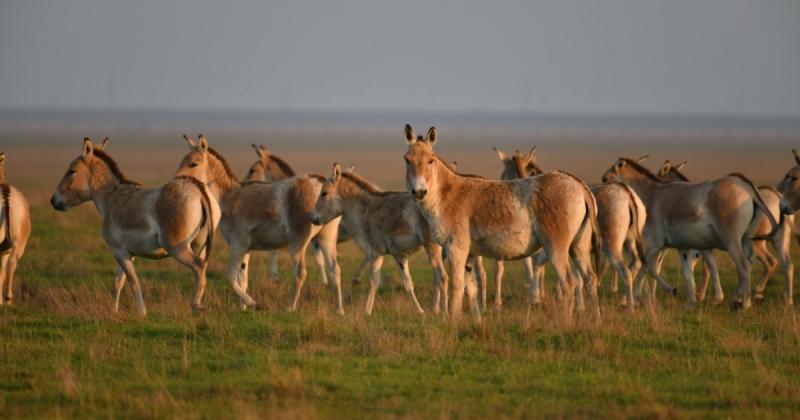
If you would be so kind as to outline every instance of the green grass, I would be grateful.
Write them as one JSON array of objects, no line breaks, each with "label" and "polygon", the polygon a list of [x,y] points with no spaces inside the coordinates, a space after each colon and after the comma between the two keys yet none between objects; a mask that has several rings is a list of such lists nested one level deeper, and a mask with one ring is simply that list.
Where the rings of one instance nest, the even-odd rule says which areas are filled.
[{"label": "green grass", "polygon": [[[519,264],[508,264],[504,310],[490,310],[479,327],[466,320],[456,325],[432,314],[415,315],[392,262],[385,263],[384,286],[371,317],[362,315],[367,286],[352,286],[349,280],[361,254],[349,243],[340,249],[346,300],[346,316],[334,315],[332,292],[318,283],[313,263],[299,313],[285,312],[292,286],[288,259],[282,254],[280,283],[267,283],[265,254],[255,254],[251,264],[251,291],[267,308],[261,312],[241,312],[222,275],[226,257],[221,237],[213,255],[206,298],[208,312],[195,315],[190,309],[191,273],[173,261],[137,261],[150,314],[145,318],[136,317],[129,292],[124,293],[121,314],[111,314],[114,263],[99,234],[99,218],[89,205],[63,214],[35,206],[33,237],[18,273],[15,306],[0,309],[0,412],[7,417],[396,417],[528,417],[533,416],[738,417],[796,417],[800,409],[800,330],[795,310],[785,310],[780,301],[782,275],[776,276],[768,287],[767,302],[745,313],[733,313],[728,309],[734,289],[732,264],[722,253],[718,258],[727,294],[724,306],[703,305],[687,311],[682,295],[677,299],[660,294],[655,309],[640,308],[633,317],[613,306],[607,280],[602,284],[603,324],[597,325],[580,317],[574,324],[560,321],[556,305],[548,300],[542,308],[528,307]],[[419,296],[426,308],[431,306],[431,270],[420,254],[411,262]],[[676,259],[670,258],[664,266],[673,284],[682,286],[676,272]]]}]

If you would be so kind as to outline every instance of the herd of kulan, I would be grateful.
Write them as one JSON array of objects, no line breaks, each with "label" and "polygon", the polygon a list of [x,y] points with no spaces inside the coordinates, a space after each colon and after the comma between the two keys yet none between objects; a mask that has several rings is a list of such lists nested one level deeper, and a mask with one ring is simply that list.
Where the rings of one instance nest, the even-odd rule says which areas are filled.
[{"label": "herd of kulan", "polygon": [[[633,311],[644,285],[652,298],[658,286],[676,294],[677,290],[660,274],[664,252],[671,247],[679,252],[689,306],[704,300],[709,281],[713,280],[715,305],[724,300],[712,249],[726,250],[735,265],[739,284],[732,303],[734,311],[751,307],[751,292],[761,301],[767,281],[779,262],[785,273],[784,304],[793,305],[793,267],[789,254],[792,233],[798,234],[793,215],[800,207],[800,155],[793,149],[795,164],[775,188],[758,187],[738,172],[704,182],[691,182],[667,161],[656,174],[642,166],[641,159],[620,158],[602,175],[603,184],[591,186],[565,171],[542,171],[536,164],[535,148],[526,154],[496,152],[504,168],[499,180],[463,174],[436,154],[437,129],[431,128],[421,137],[407,124],[404,131],[407,191],[385,191],[353,171],[334,164],[330,176],[296,175],[289,165],[262,146],[253,145],[258,157],[242,182],[201,134],[196,140],[184,135],[190,147],[173,179],[159,188],[147,188],[127,178],[107,151],[108,137],[100,145],[84,138],[82,153],[70,163],[49,202],[60,212],[92,200],[102,219],[102,234],[118,265],[114,283],[114,311],[118,311],[121,289],[130,281],[139,314],[147,314],[133,258],[164,258],[170,256],[193,270],[196,282],[191,308],[203,310],[206,272],[215,232],[219,228],[230,247],[226,276],[243,309],[260,307],[248,293],[248,267],[251,250],[273,250],[270,276],[277,277],[276,249],[287,248],[294,266],[295,286],[289,309],[297,309],[306,275],[305,255],[309,244],[323,281],[333,287],[337,313],[344,313],[337,243],[351,238],[366,254],[355,275],[356,280],[367,266],[371,274],[365,312],[372,313],[384,256],[391,255],[400,267],[403,285],[417,311],[424,312],[414,292],[408,257],[424,248],[434,272],[433,312],[460,317],[465,288],[472,314],[478,321],[487,302],[486,274],[480,257],[497,260],[495,306],[502,305],[503,261],[524,259],[532,304],[541,303],[545,264],[549,262],[558,281],[557,298],[568,316],[589,306],[592,318],[601,317],[597,291],[598,277],[610,266],[614,293],[621,278],[619,305]],[[13,302],[12,278],[31,231],[28,203],[20,191],[6,183],[3,167],[5,155],[0,153],[0,188],[2,195],[0,305]],[[753,255],[765,265],[765,275],[751,288],[750,274]],[[704,280],[697,290],[692,269],[702,259]],[[772,242],[777,259],[766,245]]]}]

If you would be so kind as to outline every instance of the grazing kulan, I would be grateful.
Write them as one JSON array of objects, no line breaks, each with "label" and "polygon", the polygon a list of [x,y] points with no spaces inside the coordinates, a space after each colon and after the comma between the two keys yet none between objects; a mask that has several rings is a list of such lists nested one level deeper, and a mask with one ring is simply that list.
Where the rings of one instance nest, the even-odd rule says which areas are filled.
[{"label": "grazing kulan", "polygon": [[[354,241],[366,253],[371,269],[370,289],[365,308],[366,314],[371,314],[380,282],[380,271],[385,255],[392,255],[401,270],[404,288],[409,294],[416,309],[420,313],[424,312],[416,296],[407,258],[412,254],[424,248],[434,269],[434,283],[436,289],[442,289],[447,283],[447,276],[442,260],[441,247],[433,241],[427,222],[420,213],[412,196],[406,192],[384,192],[352,172],[343,172],[339,164],[334,164],[331,177],[325,181],[312,213],[312,224],[321,225],[341,216],[341,222],[348,232],[352,233]],[[435,293],[434,312],[440,309],[440,293]]]},{"label": "grazing kulan", "polygon": [[202,182],[190,177],[178,176],[160,188],[148,189],[124,176],[117,164],[105,150],[108,143],[107,138],[97,147],[86,137],[83,144],[82,154],[72,161],[52,196],[51,204],[54,209],[64,211],[88,201],[93,201],[102,219],[102,234],[119,266],[115,279],[115,291],[114,312],[118,312],[120,295],[127,278],[134,290],[138,312],[145,316],[146,310],[139,280],[133,265],[134,257],[159,259],[171,256],[194,271],[196,284],[192,304],[194,310],[203,310],[203,297],[206,284],[206,271],[214,233],[221,214],[217,201]]},{"label": "grazing kulan", "polygon": [[[535,177],[506,181],[497,181],[463,176],[454,171],[435,154],[433,147],[437,140],[437,130],[432,127],[424,138],[416,136],[410,125],[405,126],[405,139],[408,149],[404,157],[406,164],[406,184],[431,229],[435,241],[444,247],[451,265],[451,316],[455,319],[460,316],[465,286],[465,267],[470,255],[483,255],[498,259],[520,259],[531,255],[542,247],[555,271],[566,297],[564,301],[567,317],[572,313],[574,282],[570,275],[569,251],[581,230],[596,224],[594,199],[585,184],[565,173],[554,172]],[[481,320],[475,283],[467,282],[466,287],[472,312],[476,320]],[[595,309],[599,314],[595,284],[590,284],[589,290]]]},{"label": "grazing kulan", "polygon": [[252,250],[271,250],[289,246],[290,255],[295,268],[295,291],[289,306],[290,311],[296,310],[307,273],[305,262],[306,250],[312,239],[316,239],[325,260],[325,265],[332,280],[331,284],[335,291],[337,313],[344,314],[339,267],[336,257],[336,244],[340,219],[336,218],[321,227],[311,224],[311,213],[325,178],[317,175],[295,176],[271,183],[254,182],[241,184],[221,155],[209,146],[202,134],[197,141],[184,136],[190,147],[189,153],[182,158],[177,175],[195,177],[208,186],[211,195],[221,203],[222,211],[220,229],[230,246],[230,256],[227,273],[229,283],[240,299],[243,306],[256,306],[256,301],[247,294],[249,257]]},{"label": "grazing kulan", "polygon": [[0,153],[0,192],[2,196],[2,205],[0,205],[0,236],[2,240],[0,244],[0,305],[13,305],[13,281],[19,259],[23,256],[31,231],[31,223],[29,205],[25,196],[16,188],[8,184],[5,173],[5,153]]},{"label": "grazing kulan", "polygon": [[[703,183],[672,183],[664,181],[632,159],[620,158],[603,174],[603,182],[620,181],[632,187],[643,201],[647,210],[647,220],[644,230],[645,247],[644,251],[645,263],[648,273],[659,281],[668,284],[658,271],[657,262],[659,256],[665,248],[708,250],[713,249],[725,249],[731,256],[738,272],[739,286],[733,304],[733,309],[748,309],[751,305],[750,275],[753,235],[761,221],[760,216],[766,215],[772,228],[770,236],[780,227],[757,189],[747,178],[740,174],[733,174]],[[683,269],[687,292],[687,298],[690,305],[696,304],[696,289],[693,276],[687,276]],[[638,283],[645,273],[643,269],[637,276]]]}]

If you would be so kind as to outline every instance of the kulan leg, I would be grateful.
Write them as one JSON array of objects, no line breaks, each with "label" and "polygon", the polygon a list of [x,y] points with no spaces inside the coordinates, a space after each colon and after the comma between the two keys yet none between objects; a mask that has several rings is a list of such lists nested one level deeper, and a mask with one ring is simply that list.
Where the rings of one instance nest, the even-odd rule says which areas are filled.
[{"label": "kulan leg", "polygon": [[473,257],[473,265],[475,269],[475,277],[477,281],[477,287],[479,307],[481,311],[485,311],[486,307],[487,299],[487,276],[482,257],[478,255]]},{"label": "kulan leg", "polygon": [[243,310],[248,306],[255,306],[256,302],[247,292],[247,280],[242,278],[246,276],[249,269],[249,252],[243,247],[233,243],[230,247],[229,259],[227,269],[227,278],[230,286],[239,298]]},{"label": "kulan leg", "polygon": [[196,255],[188,244],[170,250],[170,254],[180,263],[192,269],[195,275],[195,289],[192,301],[192,308],[199,311],[206,310],[203,304],[203,300],[206,284],[206,273],[207,263],[201,255]]},{"label": "kulan leg", "polygon": [[[0,305],[4,304],[8,294],[6,290],[8,274],[9,261],[11,254],[10,252],[0,256]],[[9,300],[9,305],[12,302]],[[9,287],[10,290],[10,284]]]},{"label": "kulan leg", "polygon": [[[337,240],[336,233],[338,233],[338,225],[325,227],[318,237],[318,243],[321,254],[323,255],[324,265],[327,269],[327,273],[331,280],[330,285],[334,292],[336,305],[336,310],[339,315],[344,315],[343,294],[341,284],[341,269],[338,263],[336,246]],[[334,234],[332,236],[328,234],[328,230],[333,230]]]},{"label": "kulan leg", "polygon": [[414,286],[409,267],[408,258],[404,256],[394,256],[396,262],[401,272],[403,283],[404,288],[409,294],[416,309],[418,313],[424,313],[424,311],[418,300],[414,290]]},{"label": "kulan leg", "polygon": [[270,281],[276,282],[279,281],[279,272],[278,261],[279,259],[278,254],[278,250],[271,250],[270,253],[270,262],[269,277]]},{"label": "kulan leg", "polygon": [[113,313],[119,313],[119,308],[120,296],[126,282],[126,276],[124,270],[119,266],[116,271],[114,282],[115,288],[115,297],[113,309]]},{"label": "kulan leg", "polygon": [[451,245],[446,250],[450,264],[451,289],[450,298],[450,314],[452,319],[456,321],[460,318],[463,308],[463,301],[465,282],[465,268],[468,256],[467,252],[464,251]]},{"label": "kulan leg", "polygon": [[449,277],[444,266],[441,247],[431,242],[424,247],[433,268],[434,276],[434,298],[433,311],[435,315],[441,312],[447,313],[448,309],[448,289]]},{"label": "kulan leg", "polygon": [[352,281],[353,284],[360,284],[362,275],[364,271],[369,265],[369,260],[366,255],[365,255],[357,267],[353,276]]},{"label": "kulan leg", "polygon": [[745,239],[740,242],[736,240],[731,240],[727,248],[736,267],[739,282],[736,295],[732,306],[733,310],[737,310],[748,309],[751,305],[750,286],[750,276],[751,264],[749,258],[752,252],[750,243],[748,239]]},{"label": "kulan leg", "polygon": [[[496,289],[494,301],[494,305],[498,309],[502,307],[503,299],[503,290],[502,286],[504,273],[504,261],[497,259],[496,262],[496,266],[495,281]],[[525,259],[526,261],[530,259],[530,257]]]},{"label": "kulan leg", "polygon": [[764,272],[762,276],[756,284],[755,289],[755,298],[757,302],[763,299],[763,292],[765,289],[769,279],[778,265],[778,259],[773,256],[768,249],[765,240],[753,241],[753,251],[755,256],[762,265],[764,269]]},{"label": "kulan leg", "polygon": [[328,285],[329,283],[328,275],[326,265],[326,260],[324,254],[321,249],[321,246],[318,239],[316,239],[311,241],[311,250],[313,258],[318,269],[320,283],[324,285]]},{"label": "kulan leg", "polygon": [[295,289],[289,307],[289,311],[293,312],[297,309],[303,286],[307,276],[307,271],[305,263],[305,257],[306,251],[310,238],[306,238],[293,241],[290,247],[290,254],[292,262],[295,268]]},{"label": "kulan leg", "polygon": [[133,289],[138,311],[141,316],[145,316],[147,312],[143,298],[139,280],[134,268],[131,256],[126,254],[115,254],[114,256],[119,266],[124,272]]},{"label": "kulan leg", "polygon": [[381,276],[380,270],[383,263],[383,256],[376,256],[378,255],[370,257],[370,270],[371,274],[370,279],[370,288],[365,307],[365,312],[368,316],[372,313],[377,292],[381,282],[380,276]]}]

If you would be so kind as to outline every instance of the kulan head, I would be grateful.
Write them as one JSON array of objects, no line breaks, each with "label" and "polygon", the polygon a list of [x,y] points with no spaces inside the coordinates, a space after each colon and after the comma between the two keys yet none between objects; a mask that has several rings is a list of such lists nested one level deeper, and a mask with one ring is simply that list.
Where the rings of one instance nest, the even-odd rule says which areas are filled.
[{"label": "kulan head", "polygon": [[209,146],[207,140],[201,133],[196,141],[185,134],[184,134],[183,137],[189,146],[190,150],[182,159],[175,176],[190,176],[195,178],[204,183],[208,183],[210,170],[209,153],[208,154]]},{"label": "kulan head", "polygon": [[258,158],[250,167],[244,181],[250,181],[271,182],[276,180],[272,178],[272,173],[270,170],[270,154],[268,150],[265,146],[261,145],[251,144],[256,153]]},{"label": "kulan head", "polygon": [[70,163],[65,173],[51,197],[50,204],[56,210],[61,211],[65,211],[70,208],[81,204],[92,199],[92,167],[96,164],[99,158],[95,156],[95,151],[104,151],[109,141],[107,136],[100,145],[94,145],[89,137],[83,140],[82,153]]},{"label": "kulan head", "polygon": [[437,179],[437,173],[436,168],[439,161],[433,147],[437,140],[437,131],[435,127],[431,127],[428,131],[426,137],[417,136],[410,125],[406,124],[404,132],[405,140],[408,146],[408,150],[404,157],[406,164],[406,185],[408,190],[414,197],[418,201],[424,200],[431,186],[436,185]]},{"label": "kulan head", "polygon": [[501,179],[508,180],[527,177],[530,173],[529,167],[532,163],[535,168],[536,158],[536,148],[534,145],[527,154],[523,154],[516,150],[514,154],[511,156],[506,155],[503,151],[496,147],[493,148],[503,165],[503,171],[501,175]]},{"label": "kulan head", "polygon": [[[626,177],[630,177],[640,173],[641,165],[642,162],[649,158],[649,155],[644,155],[634,160],[621,157],[605,172],[601,179],[602,183],[615,182],[625,182]],[[639,169],[632,167],[637,165]],[[636,162],[633,164],[629,164],[629,162]]]},{"label": "kulan head", "polygon": [[681,171],[687,163],[687,161],[685,161],[675,165],[672,164],[670,160],[665,160],[660,169],[657,175],[660,180],[673,182],[674,181],[684,182],[689,181]]},{"label": "kulan head", "polygon": [[795,211],[800,210],[800,154],[795,148],[792,151],[795,162],[795,166],[788,170],[785,176],[778,184],[776,189],[781,193],[781,211],[785,214],[793,214]]},{"label": "kulan head", "polygon": [[311,222],[315,225],[321,225],[327,223],[331,220],[342,215],[342,202],[338,187],[342,174],[342,167],[337,163],[333,163],[331,176],[325,180],[321,189],[314,208],[311,214]]}]

